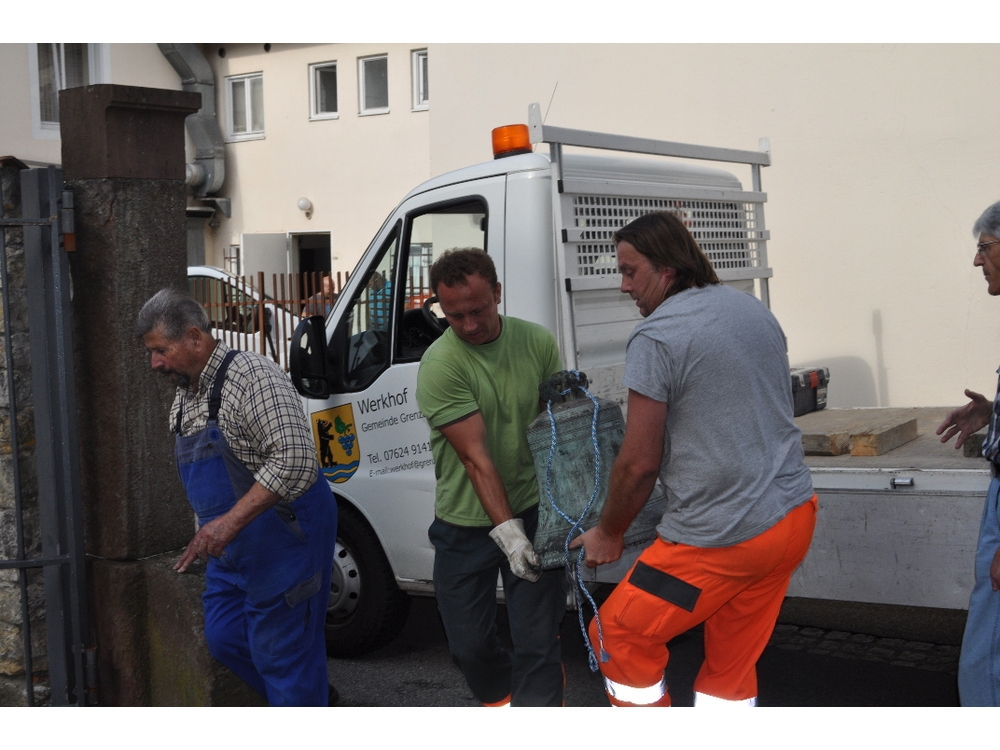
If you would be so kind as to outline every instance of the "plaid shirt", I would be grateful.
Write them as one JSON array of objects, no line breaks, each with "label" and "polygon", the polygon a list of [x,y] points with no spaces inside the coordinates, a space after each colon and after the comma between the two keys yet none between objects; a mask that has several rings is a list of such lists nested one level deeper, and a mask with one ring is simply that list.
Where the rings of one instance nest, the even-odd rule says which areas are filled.
[{"label": "plaid shirt", "polygon": [[[228,368],[222,389],[218,423],[234,455],[253,473],[255,480],[287,501],[293,500],[305,492],[317,480],[318,464],[311,428],[305,416],[300,399],[289,378],[276,363],[259,354],[244,352],[234,358]],[[208,418],[208,400],[219,368],[225,355],[231,348],[219,340],[199,378],[197,390],[178,388],[170,412],[170,430],[175,427],[179,410],[183,409],[181,435],[188,435],[204,429]]]}]

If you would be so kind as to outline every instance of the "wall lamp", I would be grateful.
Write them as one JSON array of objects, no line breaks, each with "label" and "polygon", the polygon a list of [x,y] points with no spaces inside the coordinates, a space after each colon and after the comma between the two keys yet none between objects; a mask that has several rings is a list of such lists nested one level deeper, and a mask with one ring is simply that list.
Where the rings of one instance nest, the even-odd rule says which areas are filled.
[{"label": "wall lamp", "polygon": [[304,197],[300,197],[297,202],[297,206],[300,210],[304,212],[307,219],[311,219],[313,211],[313,205],[309,199]]}]

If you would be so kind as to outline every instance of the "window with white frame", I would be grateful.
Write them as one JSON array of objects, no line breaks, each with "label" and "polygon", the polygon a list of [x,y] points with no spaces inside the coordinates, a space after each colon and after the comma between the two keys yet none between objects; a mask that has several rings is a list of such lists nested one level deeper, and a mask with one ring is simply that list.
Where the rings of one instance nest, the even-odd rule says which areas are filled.
[{"label": "window with white frame", "polygon": [[428,73],[428,53],[426,49],[412,51],[411,56],[413,95],[412,110],[427,110],[429,106]]},{"label": "window with white frame", "polygon": [[337,76],[337,67],[336,62],[327,62],[325,63],[312,64],[308,67],[310,72],[311,110],[310,119],[333,119],[338,117]]},{"label": "window with white frame", "polygon": [[58,92],[65,89],[107,82],[110,65],[109,45],[105,44],[65,43],[38,43],[28,45],[33,129],[36,138],[59,138],[59,113]]},{"label": "window with white frame", "polygon": [[261,73],[226,77],[227,128],[229,141],[238,141],[264,138],[263,77]]},{"label": "window with white frame", "polygon": [[359,98],[361,115],[383,114],[389,112],[388,83],[388,62],[387,55],[382,55],[359,58]]}]

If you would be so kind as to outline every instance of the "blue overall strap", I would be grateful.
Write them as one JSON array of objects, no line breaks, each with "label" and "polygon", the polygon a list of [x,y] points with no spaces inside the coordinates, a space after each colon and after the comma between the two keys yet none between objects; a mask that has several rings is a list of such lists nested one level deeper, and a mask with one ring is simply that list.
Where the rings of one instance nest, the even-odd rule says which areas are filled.
[{"label": "blue overall strap", "polygon": [[208,403],[209,408],[208,417],[208,421],[216,421],[221,404],[221,392],[225,379],[226,373],[231,362],[237,354],[238,350],[230,350],[225,356],[218,369]]},{"label": "blue overall strap", "polygon": [[[221,404],[221,391],[229,365],[238,352],[235,350],[230,350],[225,356],[217,371],[212,391],[209,398],[209,406],[208,421],[212,421],[216,420]],[[174,431],[177,436],[181,435],[182,420],[185,403],[185,399],[182,399],[175,422]]]}]

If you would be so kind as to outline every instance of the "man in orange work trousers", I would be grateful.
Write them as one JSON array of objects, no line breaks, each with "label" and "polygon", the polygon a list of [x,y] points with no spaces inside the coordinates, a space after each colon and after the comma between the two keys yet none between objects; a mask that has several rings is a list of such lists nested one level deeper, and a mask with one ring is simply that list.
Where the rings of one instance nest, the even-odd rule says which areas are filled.
[{"label": "man in orange work trousers", "polygon": [[584,546],[587,566],[611,563],[623,554],[623,533],[650,496],[658,476],[666,491],[666,510],[657,528],[658,536],[608,598],[589,628],[595,652],[609,655],[600,664],[609,701],[615,706],[670,706],[664,672],[668,659],[667,641],[703,622],[705,659],[695,682],[695,706],[756,706],[757,699],[756,663],[772,632],[790,577],[806,554],[812,537],[817,502],[803,455],[800,431],[793,421],[793,399],[783,331],[771,313],[757,298],[720,284],[711,264],[681,221],[670,212],[643,215],[614,234],[623,291],[631,295],[645,320],[636,327],[627,344],[624,384],[629,388],[628,415],[623,445],[612,472],[608,499],[598,524],[573,541],[572,547]]}]

